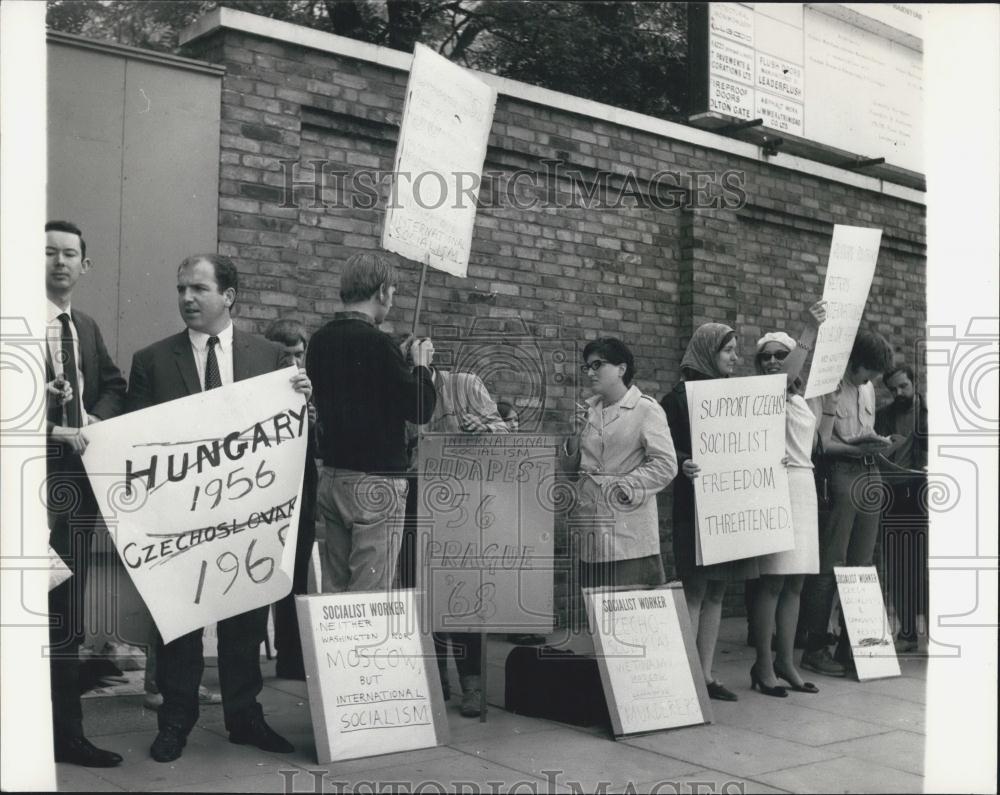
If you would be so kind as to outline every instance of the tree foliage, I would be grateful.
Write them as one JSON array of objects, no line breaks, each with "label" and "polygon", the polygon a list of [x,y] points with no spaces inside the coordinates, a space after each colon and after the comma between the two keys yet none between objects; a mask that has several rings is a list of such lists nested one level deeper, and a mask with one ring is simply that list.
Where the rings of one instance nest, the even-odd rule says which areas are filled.
[{"label": "tree foliage", "polygon": [[180,30],[219,4],[407,52],[419,41],[464,66],[649,114],[667,117],[686,112],[686,4],[670,2],[593,2],[484,0],[266,0],[50,0],[48,12],[49,27],[79,35],[168,52],[176,51]]}]

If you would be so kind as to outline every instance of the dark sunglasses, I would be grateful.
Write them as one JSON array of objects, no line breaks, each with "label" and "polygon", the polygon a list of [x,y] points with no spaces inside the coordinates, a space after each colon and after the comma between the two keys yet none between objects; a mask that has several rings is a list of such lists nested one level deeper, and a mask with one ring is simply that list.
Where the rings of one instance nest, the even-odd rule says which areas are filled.
[{"label": "dark sunglasses", "polygon": [[603,366],[609,363],[599,359],[594,359],[592,362],[581,365],[580,369],[583,374],[588,374],[592,371],[596,372],[598,370]]},{"label": "dark sunglasses", "polygon": [[780,351],[768,352],[762,352],[757,354],[757,359],[762,362],[767,361],[772,358],[782,362],[789,354],[789,351],[785,350],[778,350]]}]

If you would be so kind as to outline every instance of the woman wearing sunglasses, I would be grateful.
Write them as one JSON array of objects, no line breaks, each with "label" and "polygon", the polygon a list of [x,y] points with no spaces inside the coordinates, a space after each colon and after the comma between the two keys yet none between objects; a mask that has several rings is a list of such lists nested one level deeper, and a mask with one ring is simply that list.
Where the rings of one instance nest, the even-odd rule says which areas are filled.
[{"label": "woman wearing sunglasses", "polygon": [[601,338],[586,344],[581,370],[593,393],[585,402],[581,433],[567,442],[564,469],[579,473],[576,503],[569,520],[581,530],[581,586],[587,588],[610,586],[657,586],[665,581],[660,554],[656,493],[666,487],[677,473],[677,463],[669,427],[660,406],[631,383],[635,374],[634,356],[626,345],[616,338]]},{"label": "woman wearing sunglasses", "polygon": [[676,572],[682,582],[699,656],[709,695],[712,699],[736,701],[738,697],[713,677],[712,666],[721,622],[723,599],[728,582],[745,580],[758,575],[756,565],[753,558],[703,566],[696,565],[695,547],[696,517],[693,481],[701,469],[692,459],[691,436],[685,382],[730,377],[739,359],[735,330],[723,324],[707,323],[698,328],[692,336],[681,363],[682,380],[666,395],[661,404],[668,420],[683,475],[675,481],[673,499],[673,549]]},{"label": "woman wearing sunglasses", "polygon": [[[778,681],[783,680],[795,692],[818,693],[816,686],[804,680],[794,664],[793,647],[804,575],[819,572],[819,551],[816,489],[811,458],[816,438],[816,417],[800,392],[801,382],[798,376],[816,340],[819,326],[826,318],[825,302],[819,301],[807,310],[807,325],[797,341],[784,332],[768,333],[758,340],[755,365],[758,375],[783,374],[787,375],[786,428],[786,464],[794,539],[794,549],[756,557],[760,578],[754,593],[751,623],[757,658],[750,672],[752,687],[757,687],[766,695],[782,697],[788,694]],[[776,657],[772,662],[772,637],[776,634]],[[834,395],[823,399],[826,404],[837,399]]]}]

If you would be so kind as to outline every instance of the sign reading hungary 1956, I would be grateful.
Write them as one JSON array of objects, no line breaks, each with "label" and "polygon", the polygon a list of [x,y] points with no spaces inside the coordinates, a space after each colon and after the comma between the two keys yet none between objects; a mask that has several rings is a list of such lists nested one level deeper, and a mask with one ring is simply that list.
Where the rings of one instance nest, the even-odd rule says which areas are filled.
[{"label": "sign reading hungary 1956", "polygon": [[420,485],[417,546],[418,577],[429,598],[434,631],[467,632],[475,631],[548,633],[553,629],[553,502],[555,442],[551,437],[497,434],[422,435],[419,450]]},{"label": "sign reading hungary 1956", "polygon": [[228,617],[277,601],[290,591],[298,522],[297,518],[309,428],[305,400],[290,386],[291,367],[105,421],[88,429],[89,444],[83,459],[101,510],[125,567],[145,602],[165,642]]}]

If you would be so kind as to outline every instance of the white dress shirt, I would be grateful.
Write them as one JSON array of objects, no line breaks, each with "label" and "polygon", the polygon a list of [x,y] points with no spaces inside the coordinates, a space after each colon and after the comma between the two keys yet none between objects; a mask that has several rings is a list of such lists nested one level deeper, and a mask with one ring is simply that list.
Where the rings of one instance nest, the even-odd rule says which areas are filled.
[{"label": "white dress shirt", "polygon": [[[69,326],[72,334],[77,373],[77,379],[74,388],[74,399],[78,405],[82,425],[88,425],[89,418],[83,407],[84,377],[82,366],[78,331],[72,319],[71,306],[67,305],[65,311],[48,299],[47,304],[47,324],[46,335],[49,358],[54,372],[57,377],[65,375],[60,355],[62,348],[62,325],[58,317],[65,312],[70,316]],[[65,405],[63,411],[63,421],[65,424]]]},{"label": "white dress shirt", "polygon": [[[219,342],[215,347],[216,355],[222,386],[233,383],[233,357],[232,353],[233,337],[233,324],[231,323],[217,335]],[[204,391],[205,374],[208,352],[208,340],[211,335],[188,328],[188,333],[194,357],[199,379],[199,383]]]}]

